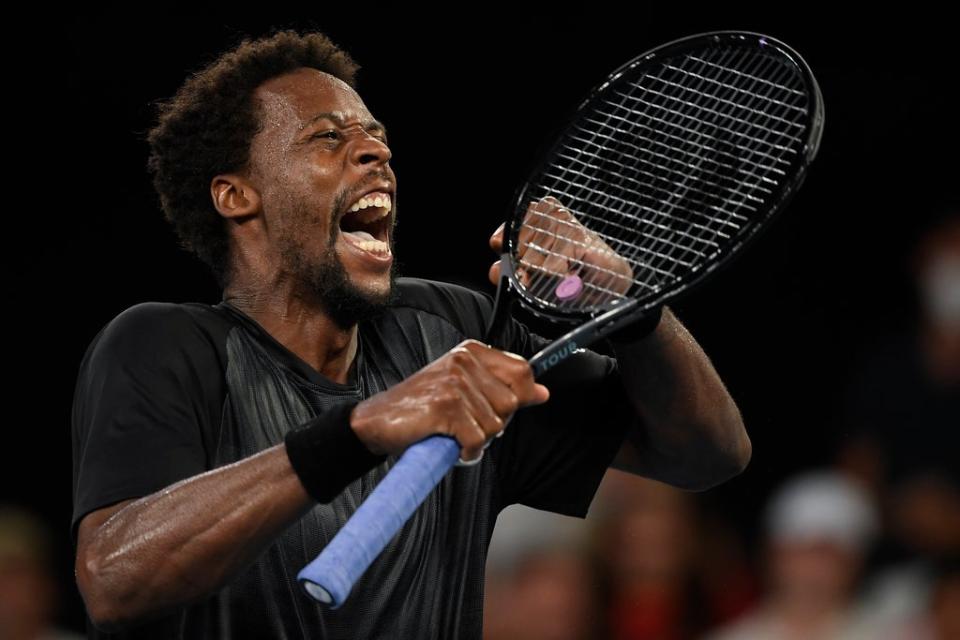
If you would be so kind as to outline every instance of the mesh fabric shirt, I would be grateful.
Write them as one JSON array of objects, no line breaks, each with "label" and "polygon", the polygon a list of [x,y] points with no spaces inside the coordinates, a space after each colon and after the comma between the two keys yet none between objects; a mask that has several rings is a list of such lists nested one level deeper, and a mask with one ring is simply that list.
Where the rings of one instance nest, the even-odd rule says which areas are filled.
[{"label": "mesh fabric shirt", "polygon": [[[379,316],[360,322],[355,383],[343,385],[327,379],[229,303],[140,303],[121,312],[96,335],[82,360],[74,397],[72,420],[74,479],[73,537],[83,515],[119,501],[151,494],[181,480],[242,459],[282,442],[286,432],[322,419],[333,404],[365,398],[395,385],[469,337],[480,339],[493,307],[489,296],[456,285],[411,278],[399,278],[400,299]],[[355,481],[330,503],[319,504],[285,531],[225,587],[205,599],[118,634],[104,634],[87,623],[91,638],[187,639],[202,638],[300,639],[305,638],[481,638],[484,564],[497,513],[513,503],[584,518],[602,476],[618,450],[632,416],[614,359],[584,350],[543,377],[552,394],[548,403],[519,411],[501,437],[494,440],[478,465],[456,468],[445,477],[355,586],[344,606],[334,611],[307,598],[296,581],[297,571],[314,558],[398,459],[394,455]],[[507,341],[508,350],[529,357],[548,342],[512,320]]]}]

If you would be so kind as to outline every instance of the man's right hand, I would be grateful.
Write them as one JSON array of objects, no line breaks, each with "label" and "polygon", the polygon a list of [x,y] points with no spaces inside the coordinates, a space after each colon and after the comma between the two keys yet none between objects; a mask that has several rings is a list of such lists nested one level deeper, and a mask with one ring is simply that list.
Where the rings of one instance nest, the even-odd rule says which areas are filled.
[{"label": "man's right hand", "polygon": [[501,433],[511,414],[521,407],[539,404],[548,401],[549,393],[546,387],[535,382],[532,370],[527,361],[517,355],[492,348],[475,340],[466,340],[404,381],[358,404],[351,413],[351,426],[370,451],[377,454],[399,454],[412,444],[429,436],[439,434],[454,437],[461,446],[461,460],[468,461],[478,458],[489,440]]}]

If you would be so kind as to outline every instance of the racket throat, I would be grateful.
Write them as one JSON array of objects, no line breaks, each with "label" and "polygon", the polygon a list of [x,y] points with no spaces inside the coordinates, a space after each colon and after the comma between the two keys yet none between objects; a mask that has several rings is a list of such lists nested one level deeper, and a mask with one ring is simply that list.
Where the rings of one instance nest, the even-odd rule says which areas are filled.
[{"label": "racket throat", "polygon": [[514,299],[511,289],[511,278],[513,274],[513,265],[509,254],[503,254],[500,261],[500,276],[494,306],[494,312],[486,328],[484,342],[498,348],[502,349],[506,347],[506,329],[510,320]]},{"label": "racket throat", "polygon": [[637,320],[636,310],[640,306],[637,300],[631,299],[565,334],[536,354],[530,360],[530,364],[538,378],[545,372],[564,361],[579,350],[584,348],[615,331]]}]

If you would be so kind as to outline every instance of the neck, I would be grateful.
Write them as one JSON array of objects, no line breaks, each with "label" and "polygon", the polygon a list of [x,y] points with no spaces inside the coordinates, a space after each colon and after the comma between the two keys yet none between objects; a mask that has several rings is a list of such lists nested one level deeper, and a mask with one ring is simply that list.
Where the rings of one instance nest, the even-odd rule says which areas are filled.
[{"label": "neck", "polygon": [[340,384],[347,384],[357,349],[357,328],[355,324],[348,328],[340,327],[317,302],[300,296],[285,294],[278,290],[269,292],[245,290],[227,286],[223,294],[223,299],[253,319],[275,339],[325,377]]}]

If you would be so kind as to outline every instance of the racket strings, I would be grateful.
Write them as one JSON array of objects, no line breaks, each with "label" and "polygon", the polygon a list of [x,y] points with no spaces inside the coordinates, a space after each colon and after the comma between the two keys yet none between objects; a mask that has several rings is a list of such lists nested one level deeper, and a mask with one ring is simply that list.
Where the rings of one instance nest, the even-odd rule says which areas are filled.
[{"label": "racket strings", "polygon": [[[698,147],[702,150],[712,150],[707,145],[698,143],[697,138],[709,139],[709,137],[689,128],[680,122],[657,116],[652,113],[645,113],[645,119],[652,123],[663,126],[658,129],[640,122],[631,122],[630,117],[620,116],[613,116],[627,125],[631,125],[661,137],[671,139],[677,143]],[[770,169],[769,163],[760,163],[731,152],[718,151],[718,155],[725,155],[738,165],[748,165],[761,170],[762,174],[751,174],[748,169],[741,166],[736,167],[739,171],[762,179],[763,175]],[[678,152],[676,145],[665,144],[649,136],[637,134],[636,139],[645,143],[663,146],[671,155]],[[659,104],[638,98],[633,98],[637,106],[629,110],[629,115],[635,113],[638,108],[651,109],[655,108],[662,109]],[[667,110],[667,115],[684,117],[682,113],[673,110]],[[625,108],[622,104],[605,101],[607,105],[616,108]],[[585,121],[595,124],[604,124],[586,117]],[[617,95],[627,98],[632,96],[618,91]],[[740,146],[738,150],[749,151],[749,148]],[[775,172],[783,174],[782,170],[774,168]]]},{"label": "racket strings", "polygon": [[[665,150],[661,152],[654,151],[648,148],[646,152],[667,162],[690,163],[701,157],[696,152],[684,150],[645,136],[638,136],[639,139],[653,147],[661,147]],[[776,183],[764,176],[755,174],[745,168],[717,160],[718,165],[728,170],[740,173],[755,179],[769,182],[771,186]],[[714,151],[708,147],[695,141],[686,141],[675,135],[661,132],[662,136],[693,146],[698,151]],[[584,144],[597,146],[602,149],[602,145],[571,134],[571,139]],[[665,181],[669,178],[651,172],[638,169],[644,175],[653,179]],[[737,155],[718,149],[717,156],[725,155],[735,161]],[[645,151],[641,146],[628,143],[637,154]],[[612,136],[601,134],[596,134],[600,139],[613,140]],[[652,117],[649,119],[667,125],[671,124],[666,121]],[[770,191],[769,187],[755,185],[758,189]],[[596,153],[584,152],[587,156],[598,157]],[[758,167],[762,165],[748,161],[748,163]],[[630,122],[625,118],[619,118],[625,122]],[[646,128],[653,132],[652,128],[639,125]],[[595,120],[587,120],[591,122],[598,124]]]},{"label": "racket strings", "polygon": [[[760,130],[760,134],[767,133],[781,134],[775,129],[761,126],[757,123],[749,119],[730,116],[728,118],[732,126],[728,127],[717,127],[718,130],[735,133],[740,137],[749,142],[756,142],[769,145],[772,150],[789,153],[794,152],[791,148],[761,139],[743,132],[737,132],[732,127],[739,124],[744,125],[747,129],[754,128]],[[780,121],[788,126],[802,130],[803,125],[757,111],[761,116]],[[670,82],[661,78],[656,79],[666,87],[677,88],[682,91],[688,91],[698,93],[677,83]],[[665,91],[649,89],[649,94],[655,97],[661,97],[667,100],[671,99],[671,95]],[[774,153],[763,153],[755,149],[752,152],[761,155],[775,162],[784,162]],[[703,108],[701,112],[721,117],[727,115],[717,110]],[[697,103],[682,100],[678,102],[679,107],[699,107]],[[701,94],[716,99],[720,104],[728,102],[742,108],[734,102],[706,94]],[[683,112],[677,112],[683,119],[694,119]],[[636,101],[642,103],[642,99]]]},{"label": "racket strings", "polygon": [[[632,223],[651,224],[666,229],[662,224],[643,216],[618,209],[608,208],[606,217],[589,213],[580,213],[577,219],[595,220],[598,224],[613,227],[619,227],[624,233],[631,233],[635,228]],[[598,189],[580,186],[580,198],[586,192],[593,196],[604,197],[629,209],[634,203],[619,195],[608,194]],[[691,220],[689,224],[691,228],[713,231],[706,223],[714,221],[711,217],[701,214],[697,211],[688,211],[692,216],[701,215],[705,218],[703,223],[695,222]],[[655,216],[662,215],[661,210],[644,205],[640,205],[641,211]],[[687,236],[694,241],[699,240],[700,237],[681,230],[675,230],[678,234]],[[611,220],[610,213],[617,214],[627,222],[619,225],[615,220]],[[555,192],[572,198],[576,197],[562,189]],[[570,171],[577,173],[585,180],[589,180],[589,175],[575,170]],[[558,177],[558,182],[570,184],[576,188],[577,184]],[[655,200],[655,203],[666,205],[673,204],[662,200]],[[739,225],[728,224],[733,225],[735,229],[739,229]],[[682,183],[677,183],[676,187],[682,187]]]},{"label": "racket strings", "polygon": [[[641,176],[650,180],[667,184],[674,188],[680,184],[673,176],[662,176],[642,168],[633,169]],[[625,175],[615,170],[610,170],[611,177],[627,181],[634,184],[637,189],[644,189],[645,183],[638,178]],[[583,161],[564,154],[560,152],[559,157],[578,163],[583,164],[586,168],[600,170],[598,165]],[[668,161],[674,160],[666,155],[651,151],[650,154]],[[599,160],[601,156],[584,150],[583,154]],[[770,193],[770,189],[756,185],[756,189]],[[571,136],[575,140],[581,141],[585,144],[593,144],[577,137]],[[692,201],[696,204],[700,204],[704,206],[709,206],[706,202]],[[742,202],[742,206],[753,209],[750,205]],[[752,198],[758,203],[763,201],[759,198]],[[733,170],[733,166],[720,164]],[[694,164],[688,163],[691,168],[695,168]],[[693,210],[694,215],[700,213]],[[714,186],[721,187],[718,184]]]},{"label": "racket strings", "polygon": [[[716,199],[719,201],[712,204],[707,208],[713,213],[723,215],[713,215],[707,216],[712,220],[706,225],[711,232],[716,232],[712,236],[720,235],[725,241],[729,236],[718,231],[717,223],[726,219],[735,219],[736,217],[731,215],[730,207],[739,207],[748,209],[749,214],[755,213],[757,209],[751,205],[746,205],[745,200],[752,200],[759,203],[763,200],[751,193],[751,187],[756,186],[745,180],[736,181],[729,174],[727,175],[732,185],[732,190],[725,192],[716,188],[716,182],[708,180],[701,179],[701,187],[700,192],[706,195],[715,195],[719,191],[721,197]],[[754,92],[752,95],[751,101],[747,104],[755,104],[758,98],[766,98],[766,95]],[[735,125],[731,127],[720,127],[721,130],[734,133],[742,133]],[[742,147],[738,149],[738,153],[742,158],[744,149]],[[696,200],[687,193],[687,200],[690,201]],[[694,85],[691,90],[696,91],[701,86]],[[705,92],[701,92],[706,99],[711,95]],[[693,229],[694,233],[698,233],[703,227]],[[709,158],[700,158],[702,166],[704,159],[709,162]],[[731,66],[730,62],[725,60],[724,65]],[[741,77],[754,77],[746,74],[741,74]],[[779,168],[772,166],[773,170],[779,172]],[[720,113],[719,110],[710,110],[714,113]],[[751,69],[755,72],[760,72],[760,69]],[[750,96],[750,91],[746,93]],[[681,210],[686,209],[681,206]],[[769,64],[769,58],[766,62]],[[746,186],[747,190],[743,190]]]},{"label": "racket strings", "polygon": [[[736,94],[744,94],[749,98],[759,95],[736,85],[723,82],[711,77],[681,68],[667,63],[665,68],[682,76],[695,78],[706,84],[729,90]],[[784,85],[778,85],[758,77],[754,76],[748,79],[756,84],[766,85],[772,89],[790,93],[801,99],[805,97],[804,92],[793,89]],[[806,111],[804,107],[800,107],[785,101],[777,99],[768,95],[762,95],[766,101],[785,108],[785,111],[791,111],[804,118]],[[719,66],[696,56],[690,56],[690,60],[695,61],[706,67],[715,67]],[[726,71],[732,74],[743,77],[746,75],[727,67]],[[777,116],[776,118],[792,126],[797,123]]]},{"label": "racket strings", "polygon": [[[678,122],[652,116],[647,116],[650,121],[660,124],[681,134],[710,140],[710,136],[701,133],[695,129],[691,129],[690,125],[696,126],[697,122],[685,117],[683,113],[674,110],[662,108],[658,103],[636,98],[632,112],[636,113],[635,109],[658,109],[665,112],[669,116],[676,116],[682,120]],[[785,171],[776,167],[771,168],[769,162],[761,162],[752,160],[732,151],[718,150],[705,145],[698,145],[695,139],[685,139],[680,135],[672,135],[682,144],[694,146],[700,146],[703,151],[727,157],[736,162],[751,166],[765,173],[771,170],[784,176]],[[660,145],[666,147],[673,156],[667,155],[669,160],[674,162],[678,160],[675,156],[679,150],[650,137],[638,136],[638,140],[654,145]],[[758,155],[763,159],[778,159],[770,154],[752,150],[744,145],[732,144],[732,149],[739,152],[754,152],[750,155]],[[736,134],[735,130],[725,127],[716,127],[717,131]],[[670,135],[662,131],[656,131],[650,128],[658,137],[666,137]],[[748,142],[756,142],[758,139],[747,136],[740,136]],[[691,152],[687,152],[694,158],[703,157]],[[619,117],[626,123],[630,122],[628,117]],[[749,175],[748,170],[737,167],[741,171]],[[607,103],[611,106],[620,106],[613,103]],[[624,94],[620,94],[624,97],[631,97]]]},{"label": "racket strings", "polygon": [[[767,198],[774,193],[801,146],[808,109],[806,93],[796,70],[776,57],[723,48],[668,61],[657,73],[647,73],[598,100],[600,108],[576,123],[533,188],[534,197],[554,196],[608,248],[600,250],[620,256],[631,269],[632,277],[613,269],[595,269],[584,286],[606,294],[559,300],[553,292],[566,274],[523,259],[520,264],[534,271],[525,289],[540,301],[554,308],[573,309],[610,304],[629,295],[635,296],[658,291],[730,245],[753,220]],[[551,231],[550,246],[535,246],[558,261],[571,253],[562,236]],[[567,259],[568,274],[592,269],[582,261]],[[544,235],[543,224],[523,222],[529,233]]]},{"label": "racket strings", "polygon": [[[741,179],[739,184],[733,180],[734,192],[725,194],[725,198],[719,203],[707,203],[702,200],[692,196],[689,190],[685,191],[683,201],[677,198],[677,192],[672,193],[672,202],[662,203],[667,205],[666,213],[670,213],[679,208],[679,212],[689,214],[698,210],[697,204],[708,210],[702,212],[707,221],[706,225],[694,225],[691,230],[698,237],[704,237],[704,232],[708,233],[713,236],[719,235],[721,239],[726,240],[731,236],[717,230],[715,224],[719,220],[726,222],[733,222],[713,214],[710,210],[719,210],[726,214],[735,214],[725,216],[736,220],[738,216],[727,208],[731,205],[747,208],[751,214],[757,209],[748,204],[744,200],[753,200],[759,203],[763,201],[749,193],[744,193],[741,188],[745,183],[748,187],[751,183]],[[701,193],[707,195],[709,187],[718,190],[722,187],[717,182],[706,179],[701,176]],[[697,163],[695,167],[688,166],[684,169],[701,169],[705,158],[703,154],[694,154]],[[674,121],[687,115],[669,107],[665,109],[674,113]],[[689,133],[702,138],[701,132],[694,130]],[[732,226],[736,230],[743,226],[735,222]],[[685,182],[691,177],[689,173],[684,176]],[[689,88],[693,90],[700,88],[695,85]],[[664,237],[653,239],[663,241]],[[653,102],[659,106],[664,106],[659,103]],[[737,195],[743,199],[737,200]],[[700,95],[707,95],[704,91]],[[744,215],[741,220],[747,219]],[[724,61],[727,65],[730,61]],[[680,247],[686,249],[690,247]]]},{"label": "racket strings", "polygon": [[[608,237],[600,244],[594,241],[582,241],[574,239],[571,235],[565,235],[539,226],[536,233],[544,235],[563,246],[573,246],[588,250],[596,254],[612,257],[622,258],[627,262],[639,266],[643,265],[634,258],[624,257],[622,253],[610,247],[608,243],[621,245],[630,250],[634,250],[636,246],[614,237]],[[547,219],[556,224],[570,228],[576,234],[581,231],[583,227],[576,223],[552,217],[540,212],[534,211],[530,214]],[[557,252],[533,242],[527,241],[524,245],[537,251],[544,255],[565,259],[566,255]],[[593,269],[610,273],[616,279],[625,280],[635,284],[642,284],[618,272],[594,266]],[[567,276],[566,273],[543,269],[538,265],[530,265],[535,269],[559,277]],[[663,272],[665,276],[670,272]]]},{"label": "racket strings", "polygon": [[[693,60],[701,64],[705,67],[712,67],[722,73],[732,76],[743,77],[756,84],[765,85],[774,89],[788,93],[805,100],[808,97],[806,91],[794,88],[786,85],[781,82],[776,82],[769,79],[754,75],[750,75],[731,67],[720,65],[715,62],[708,61],[695,55],[689,55],[689,59]],[[802,108],[798,110],[805,112]]]}]

